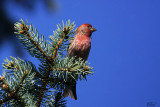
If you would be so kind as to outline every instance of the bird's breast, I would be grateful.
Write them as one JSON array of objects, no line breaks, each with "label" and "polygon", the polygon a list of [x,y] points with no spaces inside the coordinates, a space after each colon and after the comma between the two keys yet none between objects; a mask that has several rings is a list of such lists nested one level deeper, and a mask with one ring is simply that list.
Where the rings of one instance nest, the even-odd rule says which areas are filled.
[{"label": "bird's breast", "polygon": [[91,45],[91,39],[88,37],[77,37],[79,38],[75,39],[75,44],[77,47],[77,51],[83,51],[88,50],[89,47],[90,49]]}]

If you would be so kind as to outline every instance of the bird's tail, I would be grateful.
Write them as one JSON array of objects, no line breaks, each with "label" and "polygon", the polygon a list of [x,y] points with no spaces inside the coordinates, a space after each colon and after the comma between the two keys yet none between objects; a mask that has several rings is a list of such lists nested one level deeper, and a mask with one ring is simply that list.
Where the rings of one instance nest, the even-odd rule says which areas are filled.
[{"label": "bird's tail", "polygon": [[70,87],[66,85],[66,87],[65,88],[62,96],[65,97],[66,97],[70,96],[72,99],[77,100],[76,89],[76,84],[74,84],[74,85]]}]

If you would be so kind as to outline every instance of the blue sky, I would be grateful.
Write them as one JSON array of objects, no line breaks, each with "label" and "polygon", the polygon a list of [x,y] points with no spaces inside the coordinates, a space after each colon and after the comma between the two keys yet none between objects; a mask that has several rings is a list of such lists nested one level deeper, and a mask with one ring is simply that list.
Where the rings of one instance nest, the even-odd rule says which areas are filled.
[{"label": "blue sky", "polygon": [[[77,27],[84,23],[89,23],[93,25],[97,30],[92,37],[92,48],[88,60],[94,68],[94,75],[88,76],[88,81],[82,81],[78,82],[77,87],[77,94],[79,100],[75,101],[69,98],[67,103],[68,107],[147,107],[147,102],[152,102],[156,107],[160,107],[160,0],[92,0],[66,0],[68,1],[57,0],[58,8],[56,12],[52,14],[46,11],[43,4],[40,2],[37,4],[35,10],[31,12],[19,7],[12,3],[7,3],[7,10],[8,14],[15,22],[22,18],[22,19],[26,19],[34,24],[41,34],[43,34],[47,37],[52,34],[52,31],[56,29],[56,24],[61,22],[62,20],[66,20],[70,19],[76,22]],[[12,47],[8,41],[2,49],[0,59],[0,63],[2,63],[5,57],[14,56],[14,54],[12,51]],[[30,55],[26,53],[27,57],[25,57],[26,60],[30,60],[35,63],[38,61],[33,59]]]}]

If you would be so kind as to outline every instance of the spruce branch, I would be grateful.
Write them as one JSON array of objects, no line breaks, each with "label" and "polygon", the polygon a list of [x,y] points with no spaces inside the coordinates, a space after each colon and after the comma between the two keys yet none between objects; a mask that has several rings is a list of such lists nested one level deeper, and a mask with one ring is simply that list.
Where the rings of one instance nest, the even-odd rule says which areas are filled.
[{"label": "spruce branch", "polygon": [[7,89],[9,93],[8,92],[8,97],[4,98],[6,99],[2,99],[0,100],[0,104],[1,104],[13,99],[17,99],[17,94],[19,90],[22,86],[23,82],[27,76],[27,72],[22,78],[22,79],[19,84],[19,88],[18,86],[16,90],[13,90],[9,87],[7,87]]},{"label": "spruce branch", "polygon": [[45,37],[43,35],[39,36],[38,30],[31,25],[25,24],[24,20],[20,20],[20,22],[15,23],[15,28],[17,36],[21,42],[30,54],[34,57],[39,59],[41,63],[37,70],[35,66],[32,62],[23,60],[18,58],[11,57],[11,61],[7,59],[4,61],[7,62],[3,64],[4,72],[3,74],[4,76],[0,78],[0,98],[3,100],[0,100],[0,104],[4,104],[7,106],[27,106],[32,107],[36,106],[38,107],[42,106],[57,107],[66,107],[66,100],[62,97],[62,93],[66,84],[71,84],[70,81],[74,79],[75,81],[80,80],[86,80],[86,75],[94,73],[91,71],[93,67],[90,67],[88,62],[85,61],[80,58],[71,57],[67,57],[64,53],[68,47],[68,42],[72,37],[76,30],[74,30],[75,26],[74,22],[70,24],[70,20],[69,20],[61,26],[59,23],[57,26],[57,30],[53,31],[53,35],[49,36],[50,41],[46,41]]},{"label": "spruce branch", "polygon": [[[50,46],[46,44],[46,39],[43,44],[44,37],[43,35],[41,39],[40,40],[38,31],[36,29],[36,33],[34,33],[33,27],[31,24],[29,29],[29,26],[25,24],[23,20],[19,20],[22,22],[20,23],[16,23],[15,25],[15,29],[17,30],[16,34],[19,34],[19,39],[21,39],[21,42],[25,45],[26,49],[30,52],[31,55],[37,57],[38,59],[39,57],[46,66],[46,64],[49,65],[46,70],[45,70],[43,74],[47,74],[44,77],[42,86],[41,91],[41,93],[37,102],[37,106],[39,107],[41,103],[43,96],[45,92],[46,87],[48,83],[48,79],[50,74],[50,71],[52,71],[52,68],[54,65],[53,61],[56,59],[58,50],[60,49],[60,46],[66,37],[67,36],[71,34],[74,27],[72,23],[72,27],[68,26],[70,25],[70,21],[69,20],[67,25],[66,23],[66,27],[63,23],[63,31],[62,28],[59,24],[57,31],[54,32],[55,35],[53,36],[57,36],[56,33],[57,33],[59,37],[57,42],[53,43],[53,45],[52,45],[54,49],[50,49],[52,48]],[[53,53],[52,53],[48,50],[53,50]],[[36,55],[33,54],[36,52]],[[27,41],[29,42],[24,42]],[[53,38],[52,40],[54,40]],[[32,35],[34,36],[31,36]],[[46,45],[43,45],[44,44]],[[47,53],[49,54],[46,54]],[[42,56],[44,57],[41,57]],[[48,62],[45,62],[46,61]]]},{"label": "spruce branch", "polygon": [[54,104],[53,102],[54,107],[61,107],[59,106],[64,107],[65,107],[65,106],[66,102],[65,104],[66,101],[62,99],[65,99],[61,97],[63,96],[60,94],[63,94],[59,92],[55,94],[55,99]]},{"label": "spruce branch", "polygon": [[57,30],[52,33],[54,34],[49,37],[51,41],[50,43],[53,48],[52,47],[53,51],[52,49],[53,54],[52,57],[55,57],[55,53],[56,55],[58,51],[58,55],[63,55],[63,52],[67,50],[68,46],[68,42],[71,38],[71,34],[72,35],[74,34],[76,30],[72,30],[75,28],[75,23],[73,22],[71,23],[69,19],[66,23],[65,25],[63,21],[62,24],[63,22],[63,26],[62,27],[59,23],[57,26]]},{"label": "spruce branch", "polygon": [[[37,107],[40,107],[40,105],[44,95],[46,87],[49,81],[48,80],[50,73],[53,69],[54,63],[50,61],[51,67],[50,65],[47,71],[46,70],[46,75],[44,80],[43,81],[42,88],[41,89],[41,93],[37,102]],[[60,47],[60,46],[65,38],[68,34],[68,32],[65,26],[63,30],[62,37],[60,34],[59,36],[61,37],[58,42],[56,46],[55,47],[55,51],[54,49],[53,54],[51,58],[53,62],[55,60],[57,56],[57,52]],[[59,27],[58,28],[59,30]]]},{"label": "spruce branch", "polygon": [[[10,58],[13,60],[9,61],[7,58],[5,61],[7,63],[3,63],[4,73],[4,75],[0,80],[1,80],[0,83],[2,87],[3,90],[0,90],[4,92],[4,99],[2,99],[0,100],[0,104],[8,102],[8,101],[13,104],[24,105],[22,104],[27,105],[24,102],[24,98],[25,100],[24,94],[28,94],[25,92],[29,90],[27,84],[31,86],[32,86],[34,82],[33,79],[35,74],[30,72],[32,71],[32,66],[28,63],[24,61],[19,58],[17,59],[13,57]],[[5,83],[6,89],[4,86]],[[6,71],[8,71],[9,72],[4,72]],[[15,101],[12,101],[13,100]]]},{"label": "spruce branch", "polygon": [[43,82],[40,95],[39,96],[36,106],[37,104],[37,107],[40,107],[44,94],[46,90],[46,87],[48,83],[48,79],[50,74],[51,68],[49,67],[47,72],[46,70],[46,75],[43,81]]},{"label": "spruce branch", "polygon": [[46,39],[42,34],[40,38],[39,35],[39,34],[37,29],[35,27],[35,31],[33,25],[31,24],[30,26],[25,24],[26,23],[22,20],[19,21],[22,23],[17,22],[16,24],[15,22],[15,27],[14,27],[17,32],[14,33],[17,34],[18,34],[18,38],[21,40],[22,44],[24,44],[25,47],[31,55],[35,57],[40,59],[40,61],[44,61],[45,58],[49,63],[50,60],[50,56],[49,58],[50,52],[50,50],[51,46],[50,48],[49,43],[48,45]]},{"label": "spruce branch", "polygon": [[53,79],[55,75],[57,79],[58,77],[59,79],[64,81],[65,82],[66,82],[71,79],[68,77],[70,77],[75,80],[79,80],[78,79],[82,80],[86,80],[86,75],[94,73],[91,70],[94,68],[87,66],[90,65],[86,62],[88,61],[83,61],[82,58],[75,59],[77,58],[75,57],[70,57],[72,58],[67,57],[65,58],[58,58],[56,63],[55,64],[55,65],[52,72],[53,76],[52,77]]}]

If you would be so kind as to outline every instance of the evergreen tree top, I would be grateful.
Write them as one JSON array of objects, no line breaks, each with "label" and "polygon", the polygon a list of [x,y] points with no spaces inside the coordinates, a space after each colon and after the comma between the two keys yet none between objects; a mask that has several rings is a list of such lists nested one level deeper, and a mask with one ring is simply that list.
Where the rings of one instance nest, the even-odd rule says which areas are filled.
[{"label": "evergreen tree top", "polygon": [[40,60],[41,63],[37,68],[32,62],[13,57],[7,58],[4,60],[3,67],[3,75],[0,79],[0,101],[1,107],[7,106],[18,107],[38,107],[42,106],[53,107],[66,107],[66,100],[62,97],[62,93],[64,89],[66,83],[68,84],[72,79],[76,81],[81,80],[87,80],[86,76],[93,73],[92,69],[87,61],[84,61],[80,58],[71,57],[71,59],[64,54],[68,47],[68,42],[72,37],[76,30],[74,21],[71,23],[69,19],[66,23],[62,22],[62,25],[58,24],[56,29],[50,37],[49,36],[50,41],[47,41],[44,35],[39,34],[37,29],[31,24],[26,24],[23,20],[19,20],[21,21],[16,23],[14,27],[16,31],[15,33],[24,47],[30,54],[31,56]]}]

